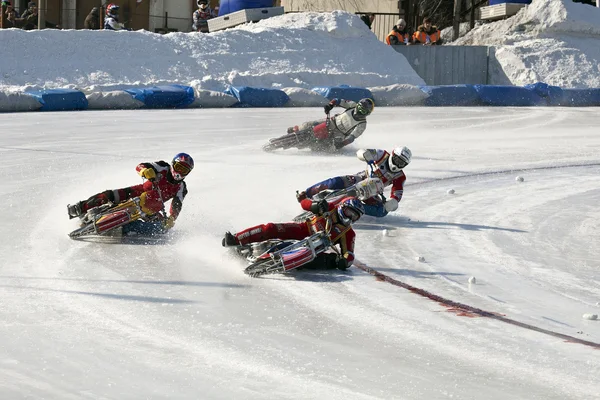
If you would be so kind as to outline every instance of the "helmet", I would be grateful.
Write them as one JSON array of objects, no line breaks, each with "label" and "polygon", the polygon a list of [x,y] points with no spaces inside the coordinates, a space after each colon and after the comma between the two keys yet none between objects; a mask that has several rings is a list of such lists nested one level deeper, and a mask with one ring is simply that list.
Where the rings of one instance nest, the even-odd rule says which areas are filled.
[{"label": "helmet", "polygon": [[391,171],[395,173],[400,171],[410,163],[412,156],[411,150],[404,146],[405,147],[398,147],[393,150],[391,155],[388,158],[388,164]]},{"label": "helmet", "polygon": [[194,167],[194,162],[191,156],[185,153],[178,153],[173,159],[171,165],[171,173],[174,178],[178,181],[182,181],[191,171]]},{"label": "helmet", "polygon": [[374,101],[370,98],[364,98],[359,101],[356,106],[355,111],[359,116],[367,116],[371,114],[374,108]]},{"label": "helmet", "polygon": [[396,26],[398,26],[402,28],[405,28],[406,26],[406,21],[403,19],[399,19],[396,24]]},{"label": "helmet", "polygon": [[106,13],[107,15],[114,14],[118,13],[120,7],[118,5],[111,3],[106,8]]},{"label": "helmet", "polygon": [[357,221],[365,212],[363,204],[356,198],[352,197],[348,197],[339,204],[337,208],[338,219],[343,225],[348,226],[352,223]]},{"label": "helmet", "polygon": [[200,5],[208,6],[208,0],[197,0],[197,4],[200,8],[202,6]]}]

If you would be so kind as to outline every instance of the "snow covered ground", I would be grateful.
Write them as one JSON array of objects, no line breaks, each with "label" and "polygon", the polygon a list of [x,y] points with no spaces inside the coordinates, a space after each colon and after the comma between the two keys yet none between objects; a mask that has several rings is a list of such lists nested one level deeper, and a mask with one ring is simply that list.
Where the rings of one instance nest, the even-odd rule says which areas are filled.
[{"label": "snow covered ground", "polygon": [[600,87],[600,9],[582,3],[574,3],[570,0],[533,0],[531,4],[523,9],[516,15],[508,19],[480,25],[453,43],[457,45],[483,45],[496,47],[495,56],[498,65],[492,64],[492,72],[490,84],[506,84],[523,85],[541,81],[551,85],[573,88]]},{"label": "snow covered ground", "polygon": [[130,32],[67,30],[26,31],[15,29],[0,30],[4,56],[0,58],[0,90],[36,88],[78,88],[85,91],[106,91],[129,87],[179,83],[209,90],[225,90],[229,85],[274,88],[298,87],[307,89],[324,85],[332,86],[343,84],[361,87],[424,83],[404,57],[380,41],[376,37],[356,15],[344,12],[327,13],[293,13],[209,34],[191,33],[174,33],[162,35],[144,31]]},{"label": "snow covered ground", "polygon": [[[415,157],[406,170],[408,181],[399,210],[383,219],[364,218],[357,225],[357,259],[392,278],[456,302],[476,307],[537,328],[600,344],[600,322],[582,319],[584,313],[599,313],[600,193],[598,186],[599,113],[592,109],[414,108],[376,108],[366,133],[341,155],[317,155],[301,151],[263,153],[259,147],[270,137],[281,134],[290,123],[319,116],[316,109],[265,109],[33,113],[24,118],[0,114],[1,140],[0,233],[0,399],[46,398],[51,399],[240,399],[598,399],[599,348],[490,318],[466,316],[410,291],[374,278],[356,267],[344,272],[304,272],[252,280],[241,272],[245,264],[219,245],[222,232],[263,222],[287,220],[299,212],[295,191],[334,174],[352,173],[364,167],[353,154],[360,147],[410,146]],[[84,243],[68,240],[67,233],[77,225],[66,216],[66,204],[103,190],[140,182],[134,169],[137,162],[167,159],[181,150],[194,155],[197,167],[187,180],[190,192],[170,240],[154,245]]]}]

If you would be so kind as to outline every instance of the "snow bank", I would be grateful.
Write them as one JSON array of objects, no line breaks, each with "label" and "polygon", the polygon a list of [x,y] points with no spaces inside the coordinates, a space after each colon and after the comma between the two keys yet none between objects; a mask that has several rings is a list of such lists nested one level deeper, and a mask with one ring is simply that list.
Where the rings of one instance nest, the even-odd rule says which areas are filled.
[{"label": "snow bank", "polygon": [[88,108],[97,110],[104,109],[138,109],[144,106],[144,103],[136,99],[130,94],[124,91],[118,90],[119,91],[99,92],[94,92],[86,95],[88,102]]},{"label": "snow bank", "polygon": [[38,88],[78,88],[88,91],[112,91],[134,86],[154,86],[177,83],[187,85],[194,81],[204,90],[222,91],[230,85],[270,88],[298,87],[308,89],[315,86],[344,84],[361,87],[390,85],[395,83],[424,84],[423,80],[415,73],[404,57],[380,41],[376,37],[356,15],[345,12],[326,13],[293,13],[209,34],[189,33],[173,33],[162,35],[144,31],[129,32],[70,30],[25,31],[14,29],[0,30],[3,53],[12,55],[0,57],[0,88],[22,88],[29,85]]},{"label": "snow bank", "polygon": [[39,110],[43,105],[33,97],[24,93],[11,91],[0,91],[0,112],[9,112],[32,111]]},{"label": "snow bank", "polygon": [[373,87],[369,88],[373,96],[376,106],[398,106],[423,105],[424,100],[428,97],[426,93],[417,87],[412,85],[399,84],[381,87]]},{"label": "snow bank", "polygon": [[287,107],[314,107],[323,106],[327,104],[329,100],[320,94],[314,91],[309,89],[297,88],[283,88],[282,90],[287,94],[290,99],[286,106]]},{"label": "snow bank", "polygon": [[492,65],[491,84],[505,84],[524,85],[542,81],[552,85],[570,88],[579,88],[600,87],[600,9],[584,4],[574,3],[569,0],[533,0],[531,5],[522,9],[518,14],[508,19],[478,26],[452,44],[457,45],[487,45],[496,47]]}]

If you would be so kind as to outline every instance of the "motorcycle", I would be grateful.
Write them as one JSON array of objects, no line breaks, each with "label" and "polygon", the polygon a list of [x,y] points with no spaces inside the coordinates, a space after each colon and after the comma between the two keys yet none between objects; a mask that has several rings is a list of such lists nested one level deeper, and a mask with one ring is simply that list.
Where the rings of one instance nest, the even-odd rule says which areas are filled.
[{"label": "motorcycle", "polygon": [[326,120],[321,123],[301,129],[297,126],[291,128],[286,135],[276,138],[270,139],[268,144],[263,146],[263,150],[268,152],[280,149],[284,150],[291,148],[296,148],[300,149],[309,148],[315,151],[323,151],[331,148],[333,143],[331,140],[327,140],[331,137],[329,128],[330,124],[330,116],[327,114]]},{"label": "motorcycle", "polygon": [[302,240],[285,240],[274,239],[243,246],[238,246],[237,252],[251,263],[243,272],[252,277],[256,277],[261,275],[279,273],[285,273],[298,268],[312,261],[320,254],[331,248],[332,244],[327,233],[320,231]]},{"label": "motorcycle", "polygon": [[164,212],[160,212],[152,215],[148,215],[142,211],[139,197],[135,197],[124,202],[116,204],[112,203],[108,203],[97,207],[91,208],[81,219],[81,227],[68,234],[70,238],[76,240],[80,240],[87,237],[102,236],[111,236],[117,229],[136,221],[140,220],[147,221],[165,218]]},{"label": "motorcycle", "polygon": [[[312,198],[313,201],[330,200],[336,198],[349,196],[358,198],[358,199],[363,202],[378,195],[384,203],[386,198],[383,195],[384,185],[380,178],[367,178],[349,187],[337,190],[327,189],[315,194]],[[300,222],[312,217],[314,214],[308,210],[296,216],[293,220],[295,222]]]}]

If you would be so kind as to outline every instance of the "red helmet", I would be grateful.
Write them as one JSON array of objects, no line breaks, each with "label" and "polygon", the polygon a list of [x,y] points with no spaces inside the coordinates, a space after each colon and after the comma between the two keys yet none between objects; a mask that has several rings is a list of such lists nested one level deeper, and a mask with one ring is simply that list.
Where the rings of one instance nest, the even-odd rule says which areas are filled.
[{"label": "red helmet", "polygon": [[106,13],[107,15],[112,14],[116,14],[119,10],[120,7],[118,5],[111,3],[106,8]]}]

